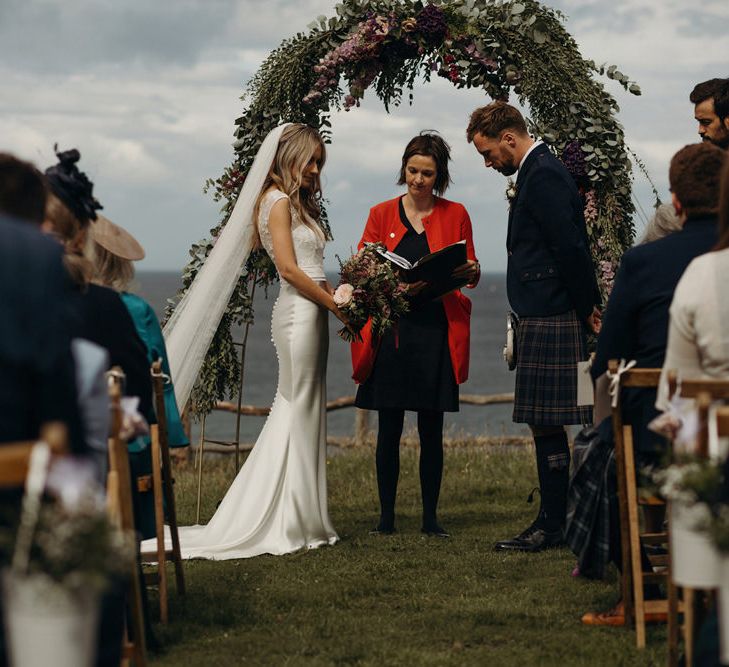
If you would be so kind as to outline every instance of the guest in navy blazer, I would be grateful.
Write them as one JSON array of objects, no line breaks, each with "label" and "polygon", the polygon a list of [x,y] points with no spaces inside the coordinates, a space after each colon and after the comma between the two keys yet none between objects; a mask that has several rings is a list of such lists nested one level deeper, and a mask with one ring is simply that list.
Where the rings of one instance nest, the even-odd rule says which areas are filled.
[{"label": "guest in navy blazer", "polygon": [[[636,360],[638,367],[662,367],[667,345],[670,307],[676,286],[685,270],[694,258],[709,251],[716,245],[718,237],[717,213],[719,200],[720,174],[726,153],[713,144],[706,142],[684,147],[672,158],[669,170],[669,180],[674,208],[682,223],[682,229],[658,240],[634,247],[624,254],[608,302],[591,372],[595,380],[605,372],[610,359]],[[634,389],[622,392],[623,419],[632,425],[636,447],[637,468],[659,464],[666,445],[665,440],[647,429],[647,425],[658,413],[654,406],[656,395],[655,389]],[[600,553],[600,558],[609,559],[621,568],[621,548],[615,476],[608,464],[608,517],[605,523],[609,526],[608,551]],[[624,623],[624,611],[621,603],[606,612],[587,612],[581,620],[589,625],[619,625]],[[598,427],[601,439],[610,446],[613,442],[611,418],[607,416]],[[596,553],[593,549],[583,550],[583,545],[592,538],[589,534],[574,543],[568,533],[568,541],[575,552]],[[580,562],[581,572],[602,571],[606,562]],[[585,481],[585,487],[605,488],[594,479]],[[650,564],[644,553],[642,565],[649,572]],[[595,477],[604,478],[604,468],[595,470]]]},{"label": "guest in navy blazer", "polygon": [[8,154],[0,154],[0,322],[0,442],[37,438],[42,422],[57,420],[64,422],[69,429],[71,449],[78,453],[86,450],[76,399],[76,388],[69,333],[63,318],[64,309],[71,292],[71,285],[64,271],[60,246],[40,232],[46,198],[46,189],[42,176],[32,164],[24,162]]},{"label": "guest in navy blazer", "polygon": [[[696,257],[709,251],[716,244],[718,231],[717,214],[720,170],[726,154],[714,145],[706,143],[686,146],[673,157],[669,172],[674,206],[682,219],[682,229],[659,240],[632,248],[623,255],[608,303],[591,372],[594,380],[606,372],[609,359],[636,360],[638,366],[655,368],[663,365],[668,335],[669,309],[676,286],[688,264]],[[650,457],[661,449],[663,442],[644,428],[655,415],[655,390],[638,390],[625,397],[624,406],[636,429],[636,444],[639,456]]]},{"label": "guest in navy blazer", "polygon": [[541,505],[537,519],[516,538],[496,543],[496,549],[535,552],[561,543],[569,473],[569,453],[565,425],[591,423],[591,409],[577,406],[577,363],[587,358],[586,330],[598,331],[600,296],[590,254],[581,198],[572,178],[564,166],[541,141],[536,141],[529,136],[524,119],[517,109],[503,102],[495,102],[472,112],[466,135],[484,159],[485,165],[507,176],[518,173],[510,208],[507,235],[507,295],[512,308],[518,316],[516,383],[513,421],[530,425],[536,446]]}]

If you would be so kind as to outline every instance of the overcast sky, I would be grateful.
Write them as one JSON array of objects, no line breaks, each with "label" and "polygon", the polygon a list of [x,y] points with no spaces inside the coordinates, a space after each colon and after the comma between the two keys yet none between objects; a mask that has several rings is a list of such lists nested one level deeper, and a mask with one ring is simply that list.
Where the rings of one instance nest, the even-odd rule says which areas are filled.
[{"label": "overcast sky", "polygon": [[[332,16],[336,2],[324,0],[155,0],[0,0],[0,150],[8,150],[44,168],[55,161],[52,146],[81,149],[81,168],[89,174],[107,216],[128,229],[145,245],[147,256],[138,269],[179,270],[186,263],[189,244],[205,236],[218,219],[218,205],[201,192],[205,178],[217,176],[232,160],[233,121],[243,111],[240,98],[244,85],[270,51],[321,14]],[[642,87],[643,97],[631,97],[611,81],[606,86],[618,99],[629,145],[643,158],[662,195],[667,198],[667,164],[674,151],[698,138],[688,94],[696,82],[729,74],[729,0],[554,0],[551,4],[567,14],[567,27],[588,59],[616,64]],[[369,207],[398,193],[394,182],[404,144],[422,128],[438,128],[452,145],[454,184],[446,196],[466,204],[473,221],[477,252],[487,272],[505,269],[506,208],[503,176],[484,169],[473,148],[465,143],[464,130],[469,111],[489,100],[477,91],[458,91],[441,78],[415,88],[415,103],[386,114],[375,96],[368,92],[362,107],[333,117],[334,140],[324,174],[325,194],[330,200],[330,217],[336,239],[327,253],[327,268],[336,268],[335,254],[346,255],[359,238]],[[635,196],[647,211],[653,200],[645,178],[636,173]]]}]

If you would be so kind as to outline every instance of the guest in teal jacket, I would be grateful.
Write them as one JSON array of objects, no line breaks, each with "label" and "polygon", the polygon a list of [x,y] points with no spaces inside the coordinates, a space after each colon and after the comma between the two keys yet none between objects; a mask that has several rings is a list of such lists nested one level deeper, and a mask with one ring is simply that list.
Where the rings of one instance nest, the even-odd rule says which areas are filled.
[{"label": "guest in teal jacket", "polygon": [[127,291],[134,277],[134,267],[131,261],[141,259],[145,256],[144,249],[130,233],[101,215],[91,227],[87,252],[95,267],[95,281],[117,290],[129,312],[139,335],[146,347],[150,364],[161,357],[163,373],[171,379],[164,384],[164,397],[169,443],[170,447],[180,447],[190,445],[189,440],[184,430],[177,406],[163,335],[158,319],[151,306],[139,296]]}]

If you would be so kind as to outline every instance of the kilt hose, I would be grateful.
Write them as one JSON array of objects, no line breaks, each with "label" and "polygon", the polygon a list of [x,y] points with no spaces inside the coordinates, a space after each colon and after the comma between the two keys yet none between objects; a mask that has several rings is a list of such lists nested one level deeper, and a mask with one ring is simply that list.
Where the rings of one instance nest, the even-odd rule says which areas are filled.
[{"label": "kilt hose", "polygon": [[585,328],[573,310],[558,315],[543,317],[524,317],[519,320],[517,331],[517,363],[513,422],[544,426],[584,425],[592,423],[592,406],[577,406],[577,363],[588,358]]}]

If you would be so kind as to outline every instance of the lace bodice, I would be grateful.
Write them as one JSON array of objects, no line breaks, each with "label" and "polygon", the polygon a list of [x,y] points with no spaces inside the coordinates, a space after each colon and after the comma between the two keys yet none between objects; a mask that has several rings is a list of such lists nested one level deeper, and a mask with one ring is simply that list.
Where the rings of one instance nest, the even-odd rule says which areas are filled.
[{"label": "lace bodice", "polygon": [[[292,225],[291,229],[295,255],[298,267],[311,278],[317,281],[322,281],[326,279],[323,266],[325,239],[323,234],[313,229],[304,222],[299,214],[294,208],[290,206],[291,221]],[[275,261],[272,239],[268,224],[271,207],[280,199],[289,197],[279,190],[271,190],[266,194],[261,202],[257,223],[257,227],[264,250]],[[285,282],[282,278],[280,282]]]}]

